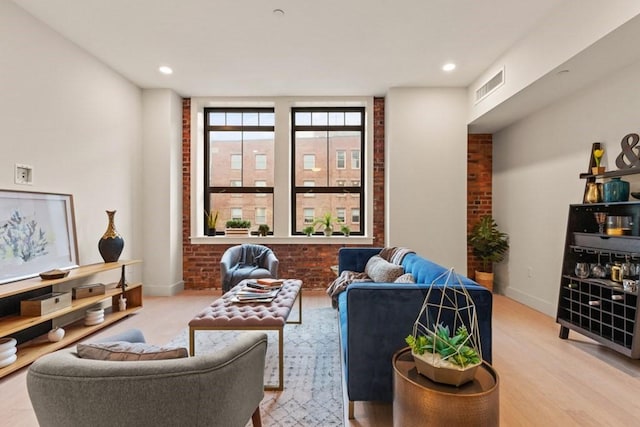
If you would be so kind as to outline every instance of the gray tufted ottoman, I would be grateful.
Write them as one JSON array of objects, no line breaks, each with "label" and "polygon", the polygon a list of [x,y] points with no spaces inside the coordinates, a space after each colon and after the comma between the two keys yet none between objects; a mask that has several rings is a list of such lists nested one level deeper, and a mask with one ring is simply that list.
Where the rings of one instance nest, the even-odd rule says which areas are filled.
[{"label": "gray tufted ottoman", "polygon": [[[189,323],[189,334],[190,356],[195,355],[195,332],[205,330],[278,330],[279,380],[278,385],[265,385],[265,390],[282,390],[284,386],[283,328],[285,324],[290,323],[300,324],[302,317],[302,281],[295,279],[286,279],[281,289],[273,301],[268,303],[243,303],[231,302],[236,290],[241,289],[244,285],[244,281],[241,282],[194,317]],[[298,302],[298,321],[286,321],[297,298]]]}]

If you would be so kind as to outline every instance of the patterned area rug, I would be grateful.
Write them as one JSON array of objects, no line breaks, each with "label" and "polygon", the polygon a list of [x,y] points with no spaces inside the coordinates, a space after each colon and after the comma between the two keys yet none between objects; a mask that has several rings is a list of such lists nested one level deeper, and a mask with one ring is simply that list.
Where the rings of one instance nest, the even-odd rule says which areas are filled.
[{"label": "patterned area rug", "polygon": [[[261,404],[262,420],[264,427],[319,426],[343,426],[343,408],[338,334],[337,311],[329,307],[303,310],[302,324],[287,324],[284,329],[284,391],[265,391],[265,396]],[[238,333],[234,331],[198,331],[196,335],[196,354],[213,352],[231,342]],[[268,345],[265,370],[265,384],[278,384],[277,332],[267,331]],[[180,335],[168,344],[188,347],[188,332],[186,328]],[[297,311],[290,316],[290,320],[296,320]],[[251,421],[246,426],[252,426]]]}]

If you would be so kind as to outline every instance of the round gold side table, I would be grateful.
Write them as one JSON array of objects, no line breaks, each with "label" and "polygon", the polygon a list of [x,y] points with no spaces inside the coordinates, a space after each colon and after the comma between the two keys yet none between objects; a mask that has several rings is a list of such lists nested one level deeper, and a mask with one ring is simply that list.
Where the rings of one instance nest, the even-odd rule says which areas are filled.
[{"label": "round gold side table", "polygon": [[397,351],[393,357],[394,381],[393,416],[393,427],[406,427],[432,425],[437,426],[443,425],[473,427],[491,427],[499,425],[499,382],[498,375],[492,367],[485,362],[479,368],[473,381],[458,387],[433,382],[417,372],[409,347]]}]

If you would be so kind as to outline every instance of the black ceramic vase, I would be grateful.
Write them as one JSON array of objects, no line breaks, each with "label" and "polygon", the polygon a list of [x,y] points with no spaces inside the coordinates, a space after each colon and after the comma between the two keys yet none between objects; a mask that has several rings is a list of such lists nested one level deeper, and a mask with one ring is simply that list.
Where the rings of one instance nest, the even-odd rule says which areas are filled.
[{"label": "black ceramic vase", "polygon": [[116,211],[107,211],[106,212],[108,216],[108,226],[106,231],[100,240],[98,246],[100,253],[105,262],[116,262],[121,254],[124,247],[124,240],[118,233],[115,228],[114,222],[114,218]]}]

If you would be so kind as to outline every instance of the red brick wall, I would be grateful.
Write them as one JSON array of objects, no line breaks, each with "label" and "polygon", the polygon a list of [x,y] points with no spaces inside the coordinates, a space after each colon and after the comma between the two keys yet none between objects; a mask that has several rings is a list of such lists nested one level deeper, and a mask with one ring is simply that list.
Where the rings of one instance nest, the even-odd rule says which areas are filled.
[{"label": "red brick wall", "polygon": [[[469,233],[476,222],[484,215],[492,215],[492,134],[468,134],[468,159],[467,198],[468,202],[467,215],[467,233]],[[480,265],[480,261],[473,256],[471,252],[471,248],[468,247],[467,262],[467,269],[469,277],[473,277],[474,272]]]},{"label": "red brick wall", "polygon": [[[186,289],[220,288],[219,260],[223,252],[231,245],[195,245],[189,243],[190,219],[190,135],[190,99],[183,99],[183,277]],[[270,245],[280,259],[280,277],[293,277],[302,279],[306,288],[323,288],[334,279],[329,267],[337,262],[337,250],[343,245],[320,245],[306,244],[302,238],[300,244]],[[468,199],[467,222],[468,232],[481,216],[492,213],[492,134],[469,134],[468,139]],[[384,215],[385,127],[384,98],[374,98],[374,127],[373,190],[374,246],[384,246]],[[468,272],[471,277],[478,263],[468,249]]]},{"label": "red brick wall", "polygon": [[[191,244],[189,240],[190,228],[190,188],[191,184],[190,121],[190,99],[183,99],[183,137],[182,141],[183,155],[183,278],[186,289],[220,288],[220,278],[219,261],[223,253],[230,245]],[[277,244],[269,245],[276,254],[280,262],[279,273],[280,277],[298,278],[302,280],[305,288],[324,288],[335,278],[329,267],[337,263],[337,251],[342,245],[317,245],[305,243],[305,238],[300,238],[300,244]],[[373,186],[374,200],[373,225],[374,245],[381,247],[384,243],[384,133],[384,98],[374,98],[374,131]]]}]

